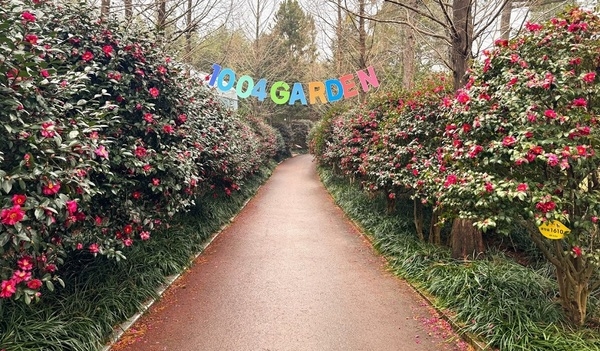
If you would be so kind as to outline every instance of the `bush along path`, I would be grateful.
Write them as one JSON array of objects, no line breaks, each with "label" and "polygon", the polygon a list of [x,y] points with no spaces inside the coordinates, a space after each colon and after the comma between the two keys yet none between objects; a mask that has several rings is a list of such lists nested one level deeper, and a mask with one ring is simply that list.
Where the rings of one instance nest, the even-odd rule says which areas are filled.
[{"label": "bush along path", "polygon": [[319,181],[311,156],[303,155],[286,161],[277,168],[269,180],[236,218],[234,222],[219,235],[195,264],[137,324],[113,347],[113,351],[136,350],[415,350],[458,350],[466,347],[429,309],[427,304],[407,285],[387,272],[384,261],[373,252],[368,242],[335,205]]}]

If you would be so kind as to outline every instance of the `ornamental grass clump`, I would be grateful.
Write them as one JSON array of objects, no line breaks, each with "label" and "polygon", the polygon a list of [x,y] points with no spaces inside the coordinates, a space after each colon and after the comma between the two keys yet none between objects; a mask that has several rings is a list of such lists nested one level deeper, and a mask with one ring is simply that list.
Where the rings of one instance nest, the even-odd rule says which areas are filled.
[{"label": "ornamental grass clump", "polygon": [[[453,103],[447,107],[448,123],[444,156],[449,167],[447,173],[439,176],[440,207],[450,215],[474,220],[477,227],[483,230],[494,228],[500,232],[506,232],[516,223],[524,227],[548,261],[555,266],[558,285],[558,298],[571,322],[580,326],[586,323],[588,298],[600,288],[599,264],[600,260],[598,219],[600,215],[600,156],[596,151],[600,130],[598,118],[600,84],[597,75],[600,64],[598,59],[600,19],[597,15],[574,8],[544,24],[527,23],[527,32],[509,41],[499,40],[493,50],[487,51],[485,61],[473,69],[466,87],[457,93]],[[544,224],[557,225],[561,223],[571,231],[557,234],[551,238],[543,236],[537,226]]]},{"label": "ornamental grass clump", "polygon": [[249,124],[222,106],[205,83],[204,77],[195,77],[189,68],[167,56],[157,45],[151,34],[137,28],[135,35],[124,31],[113,21],[95,17],[94,10],[85,4],[55,4],[43,1],[0,0],[0,112],[0,283],[0,298],[22,298],[26,302],[39,298],[43,285],[52,290],[56,282],[61,283],[59,269],[67,253],[77,251],[119,259],[124,257],[124,250],[138,241],[149,240],[157,227],[167,225],[175,213],[185,211],[202,195],[227,196],[241,187],[245,178],[255,172],[275,154],[276,131],[264,125]]}]

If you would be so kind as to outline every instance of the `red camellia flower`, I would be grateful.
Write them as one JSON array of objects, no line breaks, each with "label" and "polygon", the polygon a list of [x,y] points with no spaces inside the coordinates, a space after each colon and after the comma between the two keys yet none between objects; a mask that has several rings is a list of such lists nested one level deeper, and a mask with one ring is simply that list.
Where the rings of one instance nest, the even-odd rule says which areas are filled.
[{"label": "red camellia flower", "polygon": [[130,235],[133,231],[133,226],[130,224],[124,226],[123,231],[125,234]]},{"label": "red camellia flower", "polygon": [[28,256],[23,256],[25,257],[21,257],[17,262],[18,267],[22,270],[29,271],[33,269],[33,263],[32,259]]},{"label": "red camellia flower", "polygon": [[75,214],[78,208],[78,203],[74,200],[70,200],[66,201],[66,206],[67,210],[69,213],[71,215]]},{"label": "red camellia flower", "polygon": [[50,138],[55,136],[54,126],[54,122],[50,121],[48,122],[43,122],[41,126],[42,128],[40,132],[43,137]]},{"label": "red camellia flower", "polygon": [[47,78],[51,75],[49,73],[46,69],[42,69],[41,71],[40,69],[40,75],[45,78]]},{"label": "red camellia flower", "polygon": [[557,113],[552,109],[549,109],[544,112],[544,116],[545,116],[550,119],[553,119],[557,117]]},{"label": "red camellia flower", "polygon": [[512,136],[507,136],[503,138],[502,145],[506,147],[508,147],[513,146],[516,142],[516,138]]},{"label": "red camellia flower", "polygon": [[134,191],[132,194],[132,197],[137,200],[141,198],[142,197],[142,193],[138,191]]},{"label": "red camellia flower", "polygon": [[174,129],[172,125],[171,125],[168,124],[163,126],[163,131],[168,134],[169,134],[173,133]]},{"label": "red camellia flower", "polygon": [[25,34],[24,40],[32,45],[36,45],[37,43],[38,37],[34,34],[27,34],[26,36]]},{"label": "red camellia flower", "polygon": [[13,205],[17,205],[21,206],[24,205],[27,199],[26,195],[22,195],[17,194],[13,195],[12,200]]},{"label": "red camellia flower", "polygon": [[90,252],[95,254],[99,252],[99,247],[97,243],[93,243],[88,246],[88,248]]},{"label": "red camellia flower", "polygon": [[35,15],[28,11],[24,11],[21,15],[21,17],[25,23],[28,22],[35,22],[36,20],[36,19]]},{"label": "red camellia flower", "polygon": [[551,211],[555,209],[556,205],[553,201],[549,200],[550,201],[541,201],[536,204],[536,209],[540,210],[541,212],[546,213]]},{"label": "red camellia flower", "polygon": [[27,281],[27,286],[29,289],[36,290],[40,289],[42,285],[42,281],[38,279],[33,279],[28,282]]},{"label": "red camellia flower", "polygon": [[528,185],[524,183],[519,183],[517,187],[517,191],[522,192],[526,192],[528,189]]},{"label": "red camellia flower", "polygon": [[17,284],[21,282],[30,280],[32,275],[31,271],[27,271],[17,270],[13,272],[13,275],[11,279],[13,279]]},{"label": "red camellia flower", "polygon": [[94,57],[93,53],[89,50],[85,52],[81,57],[83,61],[87,62],[91,61]]},{"label": "red camellia flower", "polygon": [[0,213],[0,221],[2,224],[9,225],[14,225],[19,222],[24,218],[25,213],[21,208],[21,206],[17,205],[15,205],[11,208],[7,209],[3,209]]},{"label": "red camellia flower", "polygon": [[149,123],[154,123],[154,119],[152,114],[150,113],[145,113],[143,117],[146,122]]},{"label": "red camellia flower", "polygon": [[160,90],[154,87],[153,87],[148,90],[148,91],[151,96],[155,98],[159,96],[160,92],[158,91]]},{"label": "red camellia flower", "polygon": [[462,90],[460,91],[459,91],[456,98],[459,103],[464,104],[468,103],[470,99],[469,95],[464,91]]},{"label": "red camellia flower", "polygon": [[494,188],[493,184],[489,182],[486,182],[484,187],[485,187],[486,192],[491,193],[493,192]]},{"label": "red camellia flower", "polygon": [[61,186],[59,182],[54,183],[56,182],[49,181],[48,184],[44,185],[42,189],[43,194],[48,196],[57,194],[59,191]]},{"label": "red camellia flower", "polygon": [[102,50],[106,56],[111,56],[111,55],[113,51],[113,47],[110,45],[106,45],[102,47]]},{"label": "red camellia flower", "polygon": [[578,257],[582,255],[582,249],[578,246],[573,246],[572,248],[572,252],[575,257]]},{"label": "red camellia flower", "polygon": [[526,29],[531,32],[535,32],[539,31],[543,29],[543,27],[542,25],[537,23],[533,23],[527,22],[525,25]]},{"label": "red camellia flower", "polygon": [[584,74],[582,78],[583,81],[587,83],[593,83],[595,79],[596,75],[596,73],[594,72],[589,72],[585,74]]},{"label": "red camellia flower", "polygon": [[142,158],[146,156],[147,155],[147,151],[144,147],[138,146],[137,146],[134,152],[135,156],[139,158]]},{"label": "red camellia flower", "polygon": [[154,186],[158,186],[160,183],[160,179],[156,178],[154,178],[152,179],[152,183]]},{"label": "red camellia flower", "polygon": [[144,241],[149,239],[150,237],[150,233],[147,231],[142,231],[140,234],[140,236],[141,240],[145,240]]},{"label": "red camellia flower", "polygon": [[456,175],[455,174],[451,174],[449,175],[448,175],[444,184],[445,187],[449,187],[451,185],[456,184],[457,180],[458,180]]},{"label": "red camellia flower", "polygon": [[17,284],[14,280],[10,279],[12,280],[4,280],[0,285],[0,298],[9,298],[16,292],[16,288]]},{"label": "red camellia flower", "polygon": [[584,98],[577,98],[573,100],[572,105],[576,107],[586,107],[587,105],[587,100]]}]

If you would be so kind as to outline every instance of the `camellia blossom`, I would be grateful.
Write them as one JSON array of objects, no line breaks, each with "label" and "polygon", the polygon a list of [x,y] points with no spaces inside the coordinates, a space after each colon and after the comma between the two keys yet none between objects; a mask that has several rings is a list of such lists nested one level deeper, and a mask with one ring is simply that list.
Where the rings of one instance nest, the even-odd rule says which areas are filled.
[{"label": "camellia blossom", "polygon": [[166,134],[170,134],[173,133],[174,129],[172,125],[171,125],[168,124],[163,126],[163,130]]},{"label": "camellia blossom", "polygon": [[17,266],[22,270],[29,271],[33,269],[33,262],[30,256],[24,256],[17,260]]},{"label": "camellia blossom", "polygon": [[147,231],[142,231],[140,234],[140,239],[146,241],[144,240],[148,240],[150,237],[150,233]]},{"label": "camellia blossom", "polygon": [[59,182],[55,182],[49,181],[47,184],[42,187],[42,191],[44,195],[54,195],[58,193],[60,189],[61,186]]},{"label": "camellia blossom", "polygon": [[98,253],[99,251],[99,245],[97,243],[93,243],[88,246],[89,251],[94,254]]},{"label": "camellia blossom", "polygon": [[27,34],[26,36],[25,34],[24,40],[32,45],[36,45],[38,40],[38,39],[37,35],[33,34]]},{"label": "camellia blossom", "polygon": [[553,119],[557,117],[557,113],[552,109],[549,109],[544,112],[544,116],[550,119]]},{"label": "camellia blossom", "polygon": [[81,57],[83,61],[87,62],[91,61],[94,57],[93,53],[92,52],[88,50],[84,54],[83,53]]},{"label": "camellia blossom", "polygon": [[592,83],[595,81],[596,73],[594,72],[589,72],[585,74],[584,74],[582,78],[583,81],[587,83]]},{"label": "camellia blossom", "polygon": [[0,221],[2,224],[9,225],[14,225],[22,220],[23,220],[25,213],[21,208],[22,207],[18,205],[14,205],[13,207],[0,211]]},{"label": "camellia blossom", "polygon": [[76,213],[74,212],[77,212],[78,206],[78,204],[76,200],[69,200],[65,202],[67,210],[71,216],[72,215]]},{"label": "camellia blossom", "polygon": [[486,191],[486,192],[491,193],[492,193],[494,189],[494,185],[490,182],[486,182],[484,186],[484,187]]},{"label": "camellia blossom", "polygon": [[152,179],[152,183],[155,187],[156,186],[160,185],[160,179],[156,178],[154,178]]},{"label": "camellia blossom", "polygon": [[148,90],[148,91],[151,96],[155,98],[159,96],[160,92],[158,91],[160,90],[154,87],[153,87]]},{"label": "camellia blossom", "polygon": [[448,175],[444,184],[444,187],[448,187],[451,185],[456,184],[458,179],[456,175],[455,174],[452,174]]},{"label": "camellia blossom", "polygon": [[549,153],[551,154],[547,154],[546,156],[548,160],[547,161],[548,165],[553,167],[559,164],[559,160],[557,156],[558,155],[553,154]]},{"label": "camellia blossom", "polygon": [[14,196],[13,194],[12,201],[13,205],[17,205],[21,206],[24,205],[27,199],[27,196],[25,195],[15,194]]},{"label": "camellia blossom", "polygon": [[144,147],[138,146],[137,146],[134,152],[135,156],[139,158],[142,158],[146,156],[147,155],[147,151]]},{"label": "camellia blossom", "polygon": [[528,185],[524,183],[521,183],[517,185],[517,191],[520,192],[526,192],[528,189]]},{"label": "camellia blossom", "polygon": [[40,132],[43,137],[50,138],[55,136],[54,125],[55,125],[54,122],[50,121],[48,122],[43,122],[41,126],[42,128]]},{"label": "camellia blossom", "polygon": [[23,19],[23,22],[35,22],[36,20],[36,18],[34,14],[28,11],[25,11],[21,14],[21,18]]},{"label": "camellia blossom", "polygon": [[582,255],[582,249],[578,246],[573,246],[572,248],[572,252],[575,257],[578,257]]},{"label": "camellia blossom", "polygon": [[18,270],[14,271],[11,279],[15,280],[17,284],[21,282],[30,280],[32,275],[31,271],[27,271]]},{"label": "camellia blossom", "polygon": [[95,150],[95,154],[98,156],[102,158],[108,159],[109,156],[108,151],[105,147],[106,146],[101,145]]},{"label": "camellia blossom", "polygon": [[516,142],[516,138],[512,136],[507,136],[503,138],[502,143],[503,146],[508,147],[513,146]]},{"label": "camellia blossom", "polygon": [[467,104],[470,100],[470,98],[466,91],[460,90],[462,91],[459,91],[456,97],[457,101],[462,104]]},{"label": "camellia blossom", "polygon": [[154,123],[154,119],[152,114],[150,113],[145,113],[143,117],[146,122],[149,123]]},{"label": "camellia blossom", "polygon": [[111,56],[111,55],[113,51],[113,47],[110,45],[106,45],[102,47],[102,50],[106,56]]},{"label": "camellia blossom", "polygon": [[17,284],[14,280],[10,279],[11,280],[4,280],[0,285],[0,298],[10,298],[15,292],[16,294],[16,288]]},{"label": "camellia blossom", "polygon": [[573,100],[572,105],[576,107],[586,107],[587,105],[587,100],[584,98],[577,98]]},{"label": "camellia blossom", "polygon": [[537,209],[544,213],[550,212],[556,208],[556,206],[555,202],[554,202],[550,200],[546,201],[541,201],[536,204],[536,209]]},{"label": "camellia blossom", "polygon": [[42,281],[39,279],[33,279],[27,282],[27,286],[29,289],[36,290],[40,289],[42,286]]},{"label": "camellia blossom", "polygon": [[40,75],[45,78],[47,78],[51,75],[50,74],[47,69],[44,69],[40,70]]}]

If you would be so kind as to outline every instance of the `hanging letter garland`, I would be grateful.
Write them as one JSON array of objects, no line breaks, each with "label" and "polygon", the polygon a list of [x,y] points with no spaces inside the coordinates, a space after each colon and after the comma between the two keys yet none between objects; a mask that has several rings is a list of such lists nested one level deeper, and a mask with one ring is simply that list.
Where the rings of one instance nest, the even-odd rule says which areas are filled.
[{"label": "hanging letter garland", "polygon": [[372,65],[365,70],[360,70],[353,74],[346,74],[337,79],[329,79],[325,81],[310,82],[304,85],[300,81],[291,85],[279,80],[268,87],[268,81],[264,78],[255,83],[252,77],[245,75],[236,80],[236,73],[230,68],[223,68],[215,62],[213,66],[213,71],[209,81],[209,86],[215,87],[224,92],[235,89],[238,98],[256,97],[260,101],[264,101],[268,96],[275,103],[279,105],[287,104],[294,105],[297,101],[303,105],[319,103],[329,103],[357,96],[359,92],[355,78],[356,76],[363,91],[368,92],[371,86],[375,88],[379,87],[379,83]]}]

